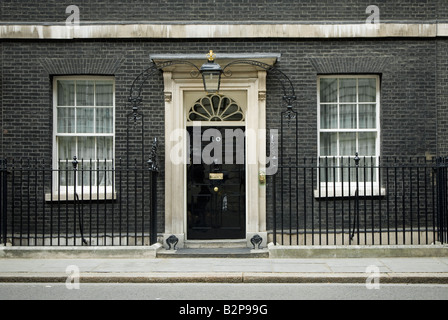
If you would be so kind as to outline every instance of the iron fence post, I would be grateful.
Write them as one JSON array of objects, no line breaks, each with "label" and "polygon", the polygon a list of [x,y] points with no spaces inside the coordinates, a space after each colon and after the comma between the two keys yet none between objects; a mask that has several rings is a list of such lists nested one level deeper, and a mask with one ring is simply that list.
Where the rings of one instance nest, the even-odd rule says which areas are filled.
[{"label": "iron fence post", "polygon": [[74,234],[73,241],[75,246],[76,244],[76,223],[77,203],[77,175],[78,163],[77,156],[74,156],[73,159],[72,163],[73,167],[73,171],[74,191],[74,200],[73,198],[74,214],[73,219],[74,223],[73,230]]},{"label": "iron fence post", "polygon": [[447,201],[447,159],[439,158],[438,157],[436,166],[437,200],[437,214],[438,234],[438,238],[441,243],[446,243],[448,239],[447,231],[448,233],[447,223],[448,219],[447,214],[447,208],[448,210]]},{"label": "iron fence post", "polygon": [[158,206],[157,199],[158,195],[157,190],[157,181],[159,170],[157,156],[158,142],[157,138],[154,138],[149,160],[148,161],[149,170],[151,173],[151,196],[150,200],[151,204],[150,227],[150,245],[157,243],[157,216]]},{"label": "iron fence post", "polygon": [[273,198],[273,237],[274,245],[277,245],[277,211],[276,209],[277,205],[276,192],[277,194],[276,185],[276,174],[273,174],[272,177]]},{"label": "iron fence post", "polygon": [[0,162],[0,222],[1,228],[0,226],[1,237],[3,245],[6,245],[7,241],[7,184],[7,161],[3,158]]},{"label": "iron fence post", "polygon": [[448,216],[447,218],[448,210],[448,204],[447,189],[448,191],[447,184],[447,177],[448,159],[446,158],[444,159],[443,160],[442,179],[443,187],[442,192],[443,192],[442,196],[443,202],[443,210],[442,214],[443,220],[443,242],[446,243],[448,242]]},{"label": "iron fence post", "polygon": [[355,228],[357,231],[358,245],[360,244],[359,223],[359,164],[361,159],[360,158],[358,152],[357,153],[356,151],[354,160],[355,162],[355,175],[356,181],[355,200],[354,217],[352,234],[350,238],[350,245],[353,240],[355,233]]},{"label": "iron fence post", "polygon": [[440,158],[436,158],[435,171],[435,179],[436,187],[435,185],[436,199],[436,205],[437,205],[435,213],[437,214],[436,219],[435,219],[437,223],[437,239],[442,242],[441,235],[441,225],[440,221],[441,211],[441,198],[440,200],[441,191],[440,193],[441,187],[441,183],[440,174],[441,170],[440,165]]}]

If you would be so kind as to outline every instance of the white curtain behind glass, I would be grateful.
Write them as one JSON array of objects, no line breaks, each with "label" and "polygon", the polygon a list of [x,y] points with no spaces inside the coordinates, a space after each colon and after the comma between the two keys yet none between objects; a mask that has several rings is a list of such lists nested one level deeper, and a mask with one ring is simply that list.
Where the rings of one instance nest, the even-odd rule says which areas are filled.
[{"label": "white curtain behind glass", "polygon": [[[376,112],[377,104],[367,102],[376,102],[376,78],[320,78],[320,126],[321,130],[330,130],[335,132],[321,132],[320,139],[320,156],[353,156],[357,151],[362,156],[376,156],[376,132],[362,133],[358,130],[367,129],[377,130]],[[353,132],[341,132],[341,130],[349,131],[353,129]]]},{"label": "white curtain behind glass", "polygon": [[[376,165],[378,131],[377,124],[377,77],[368,78],[346,77],[342,78],[322,77],[319,82],[320,114],[320,163],[323,167],[342,164],[347,165],[357,152],[362,159],[362,165]],[[348,177],[348,172],[343,173],[337,172],[337,176],[333,178],[334,172],[326,170],[320,174],[322,182],[347,181]],[[372,177],[376,178],[376,173],[369,169],[362,175],[361,180],[370,181]],[[351,175],[349,179],[353,181],[355,177]],[[363,157],[368,157],[365,161]]]},{"label": "white curtain behind glass", "polygon": [[[58,80],[57,85],[57,149],[60,169],[67,170],[67,159],[70,166],[71,160],[76,154],[84,171],[83,175],[78,178],[78,184],[90,185],[90,177],[89,170],[103,170],[92,175],[92,184],[95,185],[97,180],[99,185],[111,185],[112,175],[111,171],[112,167],[113,151],[114,116],[113,112],[114,102],[114,94],[113,81],[77,80]],[[72,178],[60,178],[60,185],[73,184]]]}]

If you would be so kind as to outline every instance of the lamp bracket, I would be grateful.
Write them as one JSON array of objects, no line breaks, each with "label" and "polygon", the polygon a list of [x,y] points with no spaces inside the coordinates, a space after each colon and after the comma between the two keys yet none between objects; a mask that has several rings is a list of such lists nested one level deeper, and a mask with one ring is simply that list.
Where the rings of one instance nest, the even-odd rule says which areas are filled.
[{"label": "lamp bracket", "polygon": [[[200,68],[193,63],[187,60],[168,60],[157,64],[153,63],[150,67],[143,71],[133,82],[129,93],[128,102],[132,104],[133,112],[137,112],[143,101],[142,95],[143,87],[148,80],[153,76],[163,71],[163,69],[174,65],[188,65],[192,67],[193,71],[190,73],[192,77],[197,77],[200,73]],[[231,66],[244,64],[258,67],[266,71],[276,77],[282,88],[283,94],[282,98],[286,105],[289,111],[292,111],[293,104],[297,99],[292,81],[286,74],[274,66],[263,62],[247,59],[237,59],[225,65],[222,69],[222,73],[228,77],[232,75],[230,68]],[[215,57],[212,54],[210,58]]]}]

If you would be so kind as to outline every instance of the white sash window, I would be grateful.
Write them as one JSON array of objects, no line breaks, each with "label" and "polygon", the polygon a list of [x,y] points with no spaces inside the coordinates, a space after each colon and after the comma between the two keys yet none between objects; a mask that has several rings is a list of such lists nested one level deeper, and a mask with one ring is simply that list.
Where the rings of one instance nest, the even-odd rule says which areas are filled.
[{"label": "white sash window", "polygon": [[[380,154],[380,92],[379,77],[374,75],[370,76],[366,75],[359,76],[346,75],[342,76],[318,76],[318,146],[319,160],[321,168],[320,177],[321,186],[335,183],[339,185],[357,181],[353,158],[357,152],[361,159],[358,172],[358,181],[368,182],[369,186],[378,181],[378,172],[377,167]],[[349,162],[352,169],[347,169]]]},{"label": "white sash window", "polygon": [[75,155],[79,162],[76,178],[77,191],[81,193],[81,185],[87,193],[99,191],[104,192],[106,186],[109,193],[112,185],[113,171],[115,123],[115,88],[114,79],[110,77],[56,77],[53,84],[54,96],[54,129],[53,167],[60,171],[55,171],[53,186],[61,193],[73,191],[75,175],[68,171],[73,169],[72,162]]}]

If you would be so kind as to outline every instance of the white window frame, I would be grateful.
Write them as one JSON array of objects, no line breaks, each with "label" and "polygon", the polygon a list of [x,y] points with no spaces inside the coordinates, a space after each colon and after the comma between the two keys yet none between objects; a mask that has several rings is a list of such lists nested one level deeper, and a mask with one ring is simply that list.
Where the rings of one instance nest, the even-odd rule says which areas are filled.
[{"label": "white window frame", "polygon": [[[350,133],[375,132],[377,133],[374,159],[377,166],[379,163],[381,147],[380,143],[381,139],[381,130],[380,115],[381,107],[380,103],[381,93],[380,79],[379,75],[369,74],[362,75],[356,74],[345,75],[335,74],[331,75],[319,75],[317,78],[317,141],[318,165],[321,159],[327,156],[321,156],[321,132],[343,133],[345,132]],[[371,102],[359,102],[359,96],[358,85],[356,94],[357,98],[356,103],[352,103],[340,102],[339,88],[339,79],[362,79],[365,78],[376,78],[376,129],[359,129],[359,121],[357,122],[358,129],[340,129],[340,117],[340,104],[355,104],[358,106],[364,104],[375,104]],[[340,172],[336,171],[338,178],[335,177],[336,182],[322,182],[318,171],[317,177],[318,181],[317,186],[320,186],[320,190],[315,190],[315,197],[352,197],[357,195],[362,196],[378,196],[385,195],[385,189],[380,188],[379,181],[379,171],[377,167],[374,176],[374,181],[365,182],[360,180],[359,183],[346,181],[341,182],[339,178]],[[321,112],[320,89],[320,83],[322,78],[338,78],[338,99],[336,103],[321,103],[327,105],[338,105],[338,129],[321,129]],[[339,144],[340,140],[338,137],[337,146],[338,154],[340,149]],[[341,156],[334,156],[339,164]],[[359,119],[359,106],[357,109],[357,119]],[[358,170],[364,170],[361,164]],[[357,150],[359,150],[358,139],[357,140]],[[349,157],[354,160],[355,155]],[[364,159],[363,154],[359,158]],[[347,155],[342,158],[347,158]]]},{"label": "white window frame", "polygon": [[[76,187],[71,185],[65,186],[58,186],[59,175],[58,172],[60,162],[59,159],[57,137],[112,137],[112,159],[107,159],[107,163],[112,163],[112,170],[115,166],[115,154],[116,112],[116,90],[115,77],[111,76],[58,76],[53,78],[53,135],[52,139],[53,157],[53,189],[51,194],[46,194],[46,201],[70,201],[75,199],[75,190],[80,200],[92,200],[115,199],[115,184],[97,187],[96,182],[92,187],[88,186],[83,186],[77,185]],[[58,133],[58,118],[57,114],[58,106],[58,87],[57,82],[62,80],[81,81],[113,81],[113,104],[112,111],[113,115],[112,128],[112,133]],[[82,159],[78,159],[78,170],[81,170]],[[84,164],[89,164],[91,159],[84,159]],[[75,110],[76,108],[76,89],[75,91]],[[74,159],[68,159],[70,165]],[[115,181],[114,173],[111,178]],[[94,109],[97,102],[94,102]],[[91,160],[96,162],[96,158]],[[96,170],[92,172],[96,175]],[[95,94],[93,99],[96,99]],[[100,164],[104,162],[99,161]]]}]

